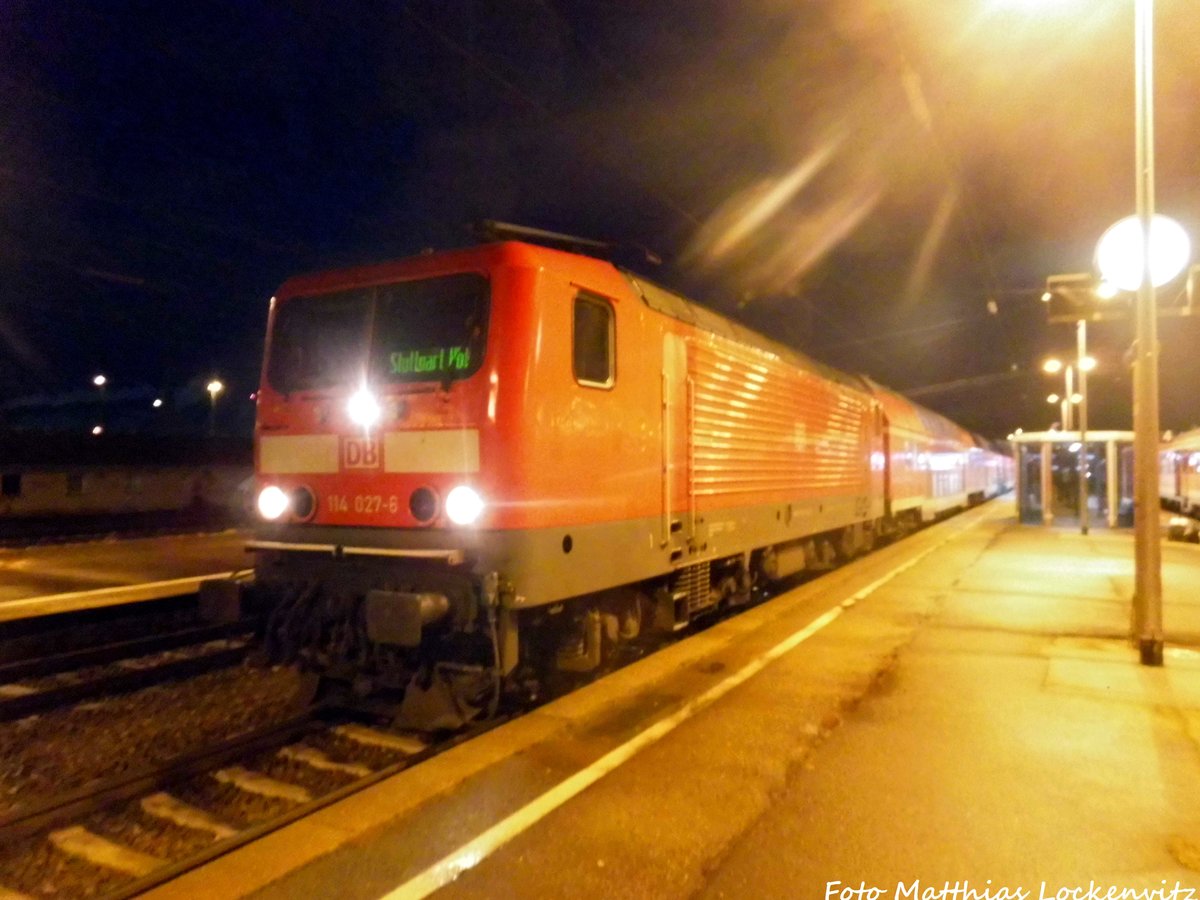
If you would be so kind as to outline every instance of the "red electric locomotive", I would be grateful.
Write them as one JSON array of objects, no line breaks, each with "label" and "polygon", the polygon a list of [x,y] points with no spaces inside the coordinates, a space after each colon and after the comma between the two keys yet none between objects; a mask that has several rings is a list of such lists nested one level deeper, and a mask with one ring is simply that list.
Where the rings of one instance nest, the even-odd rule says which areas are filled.
[{"label": "red electric locomotive", "polygon": [[258,553],[253,597],[270,610],[268,643],[279,658],[299,659],[331,680],[401,699],[405,720],[451,725],[497,703],[503,690],[534,692],[559,674],[595,670],[615,647],[649,629],[677,630],[702,613],[748,601],[753,583],[827,565],[870,547],[878,536],[1001,489],[969,473],[987,463],[970,434],[884,388],[833,370],[600,259],[527,243],[503,242],[375,266],[294,278],[272,300],[256,430],[258,502],[264,521],[251,547]]}]

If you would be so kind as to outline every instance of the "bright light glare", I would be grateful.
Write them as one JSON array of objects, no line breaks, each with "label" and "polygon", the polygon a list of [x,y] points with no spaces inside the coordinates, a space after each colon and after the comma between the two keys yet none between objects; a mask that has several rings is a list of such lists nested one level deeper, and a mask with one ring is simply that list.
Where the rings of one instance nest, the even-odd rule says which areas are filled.
[{"label": "bright light glare", "polygon": [[1105,280],[1101,280],[1095,289],[1095,293],[1097,297],[1103,300],[1109,300],[1115,298],[1120,291],[1118,287],[1110,281]]},{"label": "bright light glare", "polygon": [[1078,453],[1082,447],[1082,444],[1079,442],[1073,442],[1068,446],[1068,451],[1072,453]]},{"label": "bright light glare", "polygon": [[484,509],[484,503],[482,497],[471,487],[464,485],[459,485],[452,489],[446,497],[445,506],[446,514],[453,523],[459,525],[470,525],[477,521]]},{"label": "bright light glare", "polygon": [[288,509],[290,505],[290,499],[287,493],[277,486],[271,485],[264,488],[259,494],[257,500],[257,507],[262,517],[268,520],[274,520],[280,518]]},{"label": "bright light glare", "polygon": [[1047,398],[1047,403],[1054,404],[1060,402],[1060,397],[1055,393],[1051,393]]},{"label": "bright light glare", "polygon": [[1069,399],[1072,404],[1077,404],[1081,403],[1082,399],[1082,395],[1077,392],[1072,393]]},{"label": "bright light glare", "polygon": [[213,378],[206,386],[206,390],[215,401],[216,396],[224,390],[224,384],[219,380]]},{"label": "bright light glare", "polygon": [[1063,8],[1068,9],[1073,5],[1078,5],[1079,0],[992,0],[992,7],[1027,11],[1031,13],[1036,12],[1054,11]]},{"label": "bright light glare", "polygon": [[[1096,248],[1096,261],[1104,279],[1122,290],[1133,291],[1140,287],[1143,276],[1143,235],[1140,221],[1135,215],[1119,221],[1108,229],[1101,238]],[[1180,224],[1165,216],[1155,215],[1151,221],[1150,232],[1151,247],[1150,274],[1153,285],[1159,286],[1172,280],[1184,269],[1190,255],[1190,239]]]},{"label": "bright light glare", "polygon": [[364,386],[358,389],[349,399],[347,405],[347,414],[352,422],[362,428],[370,428],[378,422],[381,416],[381,408],[379,402],[368,388]]},{"label": "bright light glare", "polygon": [[164,401],[160,398],[156,398],[151,405],[155,408],[158,408],[162,407]]},{"label": "bright light glare", "polygon": [[1043,371],[1049,374],[1055,374],[1059,372],[1063,369],[1063,364],[1061,360],[1055,358],[1051,358],[1044,361],[1042,365]]},{"label": "bright light glare", "polygon": [[103,425],[94,425],[91,431],[92,435],[97,436],[103,433]]},{"label": "bright light glare", "polygon": [[97,374],[92,380],[94,385],[98,387],[102,387],[106,385],[107,379],[105,375],[101,374]]}]

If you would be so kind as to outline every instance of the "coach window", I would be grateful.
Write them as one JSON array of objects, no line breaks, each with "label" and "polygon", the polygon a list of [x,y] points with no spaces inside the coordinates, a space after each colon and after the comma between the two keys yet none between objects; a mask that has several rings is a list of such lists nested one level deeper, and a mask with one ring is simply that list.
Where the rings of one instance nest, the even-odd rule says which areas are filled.
[{"label": "coach window", "polygon": [[573,370],[575,378],[582,385],[597,387],[610,387],[615,381],[615,325],[613,308],[606,300],[582,294],[575,298],[573,317]]}]

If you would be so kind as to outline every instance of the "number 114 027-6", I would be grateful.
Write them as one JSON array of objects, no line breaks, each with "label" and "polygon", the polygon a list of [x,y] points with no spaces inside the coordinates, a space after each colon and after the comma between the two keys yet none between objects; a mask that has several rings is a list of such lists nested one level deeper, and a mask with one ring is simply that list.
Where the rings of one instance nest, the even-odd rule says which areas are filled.
[{"label": "number 114 027-6", "polygon": [[385,512],[391,514],[396,514],[400,509],[399,498],[395,495],[351,495],[331,494],[326,497],[327,509],[333,513],[347,513],[351,511],[361,514],[377,514]]}]

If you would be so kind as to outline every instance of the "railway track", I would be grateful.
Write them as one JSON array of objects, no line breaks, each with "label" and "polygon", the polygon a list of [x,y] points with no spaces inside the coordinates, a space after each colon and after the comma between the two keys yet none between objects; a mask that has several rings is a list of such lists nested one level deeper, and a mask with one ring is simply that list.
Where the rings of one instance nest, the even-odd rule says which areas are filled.
[{"label": "railway track", "polygon": [[44,712],[88,699],[136,690],[166,681],[188,677],[241,663],[254,648],[253,636],[258,624],[253,619],[216,625],[200,625],[146,637],[104,643],[81,649],[0,665],[0,722]]},{"label": "railway track", "polygon": [[365,726],[334,710],[314,708],[300,716],[62,796],[52,797],[0,820],[0,896],[127,898],[367,787],[476,734],[483,729],[461,733],[439,743],[417,733],[398,733]]},{"label": "railway track", "polygon": [[[393,731],[361,725],[363,714],[329,707],[315,707],[254,730],[261,718],[243,718],[240,728],[200,749],[170,750],[175,756],[76,785],[58,794],[7,809],[0,805],[0,900],[28,897],[124,898],[137,894],[369,786],[506,721],[503,717],[449,736]],[[52,677],[52,668],[82,665],[105,667],[135,650],[167,654],[169,643],[186,644],[184,634],[201,635],[201,629],[185,629],[167,636],[88,648],[50,658],[0,666],[0,684],[14,673],[32,678]],[[163,668],[153,677],[131,665],[114,684],[88,688],[95,693],[129,690],[149,684],[145,679],[186,678],[194,674],[182,660],[177,669]],[[241,622],[217,627],[203,636],[229,642],[254,624]],[[245,656],[253,642],[219,650],[214,659],[228,652],[227,664]],[[797,575],[756,594],[758,602],[801,579]],[[0,722],[20,705],[7,706],[0,686]],[[48,706],[80,699],[63,692]],[[175,697],[168,705],[181,710],[188,703]],[[192,735],[191,723],[170,726]],[[235,707],[227,702],[220,707],[222,717]],[[650,650],[639,646],[635,658]],[[115,730],[125,741],[125,729]]]}]

